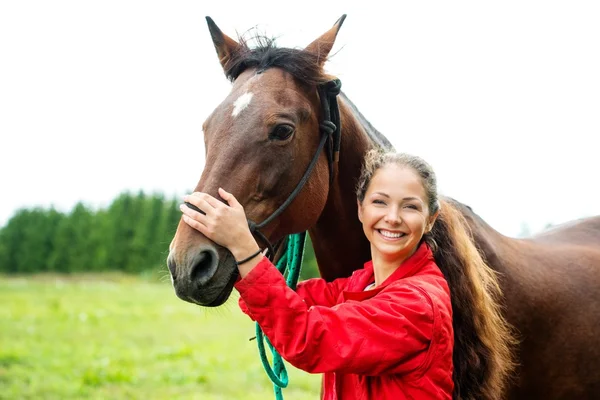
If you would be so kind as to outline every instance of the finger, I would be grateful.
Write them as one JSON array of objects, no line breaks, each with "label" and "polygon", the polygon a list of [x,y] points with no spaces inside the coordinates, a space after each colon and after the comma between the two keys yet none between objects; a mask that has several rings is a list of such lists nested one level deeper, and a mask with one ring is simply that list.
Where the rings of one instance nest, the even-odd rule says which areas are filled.
[{"label": "finger", "polygon": [[[201,197],[199,192],[194,192],[194,193],[183,196],[183,201],[192,205],[196,207],[198,207],[198,202]],[[203,210],[202,210],[203,212],[205,211]]]},{"label": "finger", "polygon": [[191,204],[199,209],[201,213],[208,214],[212,214],[214,207],[210,203],[206,201],[206,195],[203,193],[196,192],[191,195],[184,196],[183,200],[186,202]]},{"label": "finger", "polygon": [[185,215],[192,219],[196,220],[204,225],[207,225],[208,221],[208,219],[204,212],[205,211],[199,212],[191,208],[185,204],[181,204],[180,207],[180,211]]},{"label": "finger", "polygon": [[219,191],[219,195],[232,207],[236,207],[241,206],[240,204],[234,196],[234,195],[224,190],[223,188],[219,188],[218,191]]},{"label": "finger", "polygon": [[[184,201],[184,205],[193,210],[204,215],[205,213],[204,211],[198,208],[198,207],[191,203],[187,201]],[[185,200],[185,198],[183,199]]]},{"label": "finger", "polygon": [[217,209],[225,206],[225,204],[215,198],[207,193],[201,192],[195,192],[191,195],[191,199],[194,201],[198,201],[203,200],[213,208]]},{"label": "finger", "polygon": [[207,229],[206,226],[197,220],[188,216],[189,215],[183,214],[182,217],[183,221],[191,227],[197,230],[202,233],[206,236],[208,237],[207,233]]},{"label": "finger", "polygon": [[201,193],[203,194],[202,199],[204,200],[214,208],[217,209],[221,208],[226,207],[226,204],[225,204],[214,197],[206,193]]}]

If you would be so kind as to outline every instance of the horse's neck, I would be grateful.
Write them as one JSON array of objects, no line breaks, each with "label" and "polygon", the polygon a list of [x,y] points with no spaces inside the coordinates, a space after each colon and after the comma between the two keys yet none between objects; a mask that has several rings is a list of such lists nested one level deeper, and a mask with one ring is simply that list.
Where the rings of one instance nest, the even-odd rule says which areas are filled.
[{"label": "horse's neck", "polygon": [[340,101],[340,111],[342,119],[342,139],[339,159],[336,176],[330,189],[326,205],[317,223],[310,231],[312,241],[321,276],[329,281],[338,277],[349,276],[353,271],[362,267],[364,263],[370,259],[370,246],[363,232],[361,223],[358,219],[355,186],[360,173],[363,159],[366,152],[371,146],[371,142],[364,126],[355,116],[355,110],[353,105]]},{"label": "horse's neck", "polygon": [[494,229],[476,214],[467,206],[459,202],[452,200],[453,205],[461,212],[472,234],[474,242],[484,257],[488,266],[500,273],[508,273],[506,265],[506,257],[515,257],[518,244],[516,240],[503,235]]}]

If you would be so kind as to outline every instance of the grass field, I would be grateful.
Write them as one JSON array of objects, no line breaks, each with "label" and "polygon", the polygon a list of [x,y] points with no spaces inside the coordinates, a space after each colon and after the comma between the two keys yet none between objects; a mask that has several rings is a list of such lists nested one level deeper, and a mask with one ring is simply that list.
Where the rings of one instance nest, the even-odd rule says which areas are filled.
[{"label": "grass field", "polygon": [[[177,300],[169,282],[159,283],[123,275],[91,275],[57,276],[41,275],[30,277],[0,277],[0,399],[11,399],[274,399],[272,387],[262,368],[254,342],[247,341],[254,333],[254,324],[239,310],[235,298],[219,309],[205,309]],[[283,391],[286,400],[318,398],[320,378],[294,369],[287,364],[291,385]]]}]

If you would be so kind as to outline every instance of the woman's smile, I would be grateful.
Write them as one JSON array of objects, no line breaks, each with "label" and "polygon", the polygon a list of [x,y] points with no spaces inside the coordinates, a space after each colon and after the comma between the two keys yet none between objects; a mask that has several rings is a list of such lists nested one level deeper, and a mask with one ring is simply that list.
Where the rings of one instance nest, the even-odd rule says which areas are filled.
[{"label": "woman's smile", "polygon": [[398,240],[406,236],[406,234],[402,232],[393,231],[382,229],[377,229],[377,231],[383,238],[387,240],[394,241]]}]

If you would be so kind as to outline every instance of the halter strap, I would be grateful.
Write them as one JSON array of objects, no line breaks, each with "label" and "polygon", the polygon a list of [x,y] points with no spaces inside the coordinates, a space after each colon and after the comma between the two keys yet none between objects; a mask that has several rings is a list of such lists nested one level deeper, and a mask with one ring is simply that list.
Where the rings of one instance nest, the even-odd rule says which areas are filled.
[{"label": "halter strap", "polygon": [[320,141],[313,157],[304,174],[295,188],[285,201],[268,217],[265,220],[258,224],[248,218],[248,223],[250,231],[261,239],[267,246],[269,259],[273,260],[275,255],[273,248],[270,242],[260,230],[266,226],[276,218],[282,214],[298,195],[308,180],[318,160],[321,151],[326,147],[326,152],[328,160],[330,176],[330,185],[333,181],[334,177],[334,163],[338,162],[341,140],[341,123],[339,107],[337,101],[337,97],[341,90],[341,82],[338,78],[319,85],[317,88],[320,100],[322,112],[322,121],[319,126],[321,135]]}]

